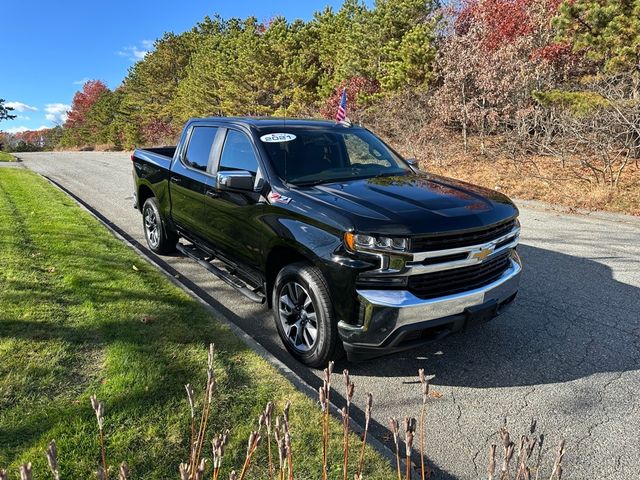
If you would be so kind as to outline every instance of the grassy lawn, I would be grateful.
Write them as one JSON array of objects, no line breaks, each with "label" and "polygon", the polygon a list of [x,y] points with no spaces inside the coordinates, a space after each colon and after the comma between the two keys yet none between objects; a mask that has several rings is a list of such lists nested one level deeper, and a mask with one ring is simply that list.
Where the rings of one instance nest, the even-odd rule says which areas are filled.
[{"label": "grassy lawn", "polygon": [[0,162],[11,162],[15,161],[15,157],[3,151],[0,151]]},{"label": "grassy lawn", "polygon": [[[57,440],[61,478],[93,478],[100,458],[96,422],[88,397],[94,393],[106,404],[105,426],[108,461],[112,466],[126,460],[135,479],[178,478],[178,463],[187,459],[189,416],[184,384],[202,385],[206,379],[206,345],[216,342],[215,370],[218,382],[208,438],[228,427],[231,431],[230,446],[224,459],[222,478],[227,478],[231,467],[239,471],[246,452],[247,438],[266,402],[273,399],[278,415],[287,399],[293,400],[291,425],[296,479],[320,478],[321,452],[320,409],[248,348],[197,303],[111,235],[102,225],[75,205],[73,201],[30,171],[9,169],[0,172],[0,467],[8,469],[11,478],[16,478],[19,464],[29,461],[34,463],[34,478],[50,478],[43,453],[50,439]],[[364,478],[371,479],[393,478],[386,462],[369,448]],[[341,477],[341,425],[332,422],[331,477]],[[261,443],[249,478],[266,478],[266,443]],[[361,441],[353,436],[351,457],[354,464]],[[364,392],[355,393],[362,400]]]}]

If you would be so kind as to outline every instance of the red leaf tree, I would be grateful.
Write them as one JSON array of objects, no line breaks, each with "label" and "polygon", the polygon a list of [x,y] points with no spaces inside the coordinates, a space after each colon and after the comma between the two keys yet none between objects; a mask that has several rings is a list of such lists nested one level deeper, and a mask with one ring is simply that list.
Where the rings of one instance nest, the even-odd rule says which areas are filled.
[{"label": "red leaf tree", "polygon": [[83,86],[82,90],[77,92],[74,96],[67,120],[64,127],[73,129],[81,126],[85,123],[87,114],[103,92],[110,90],[101,80],[88,80]]}]

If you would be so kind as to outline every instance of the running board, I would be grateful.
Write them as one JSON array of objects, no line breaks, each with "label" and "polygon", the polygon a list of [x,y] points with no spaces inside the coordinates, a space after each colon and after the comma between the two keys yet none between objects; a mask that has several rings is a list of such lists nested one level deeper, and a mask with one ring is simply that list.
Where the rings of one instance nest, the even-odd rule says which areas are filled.
[{"label": "running board", "polygon": [[[250,289],[248,285],[238,278],[210,263],[210,260],[206,260],[198,256],[197,252],[201,251],[195,247],[190,248],[179,243],[175,246],[182,254],[192,259],[233,288],[254,302],[262,304],[265,303],[266,297],[256,289],[254,290]],[[207,255],[203,251],[203,255]],[[212,258],[207,256],[207,258]]]}]

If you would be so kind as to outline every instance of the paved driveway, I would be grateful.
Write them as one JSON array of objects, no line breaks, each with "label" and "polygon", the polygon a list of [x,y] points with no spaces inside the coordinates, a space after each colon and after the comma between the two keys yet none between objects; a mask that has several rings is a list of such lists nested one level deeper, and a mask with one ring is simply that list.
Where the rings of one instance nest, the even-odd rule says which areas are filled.
[{"label": "paved driveway", "polygon": [[[482,327],[449,337],[438,343],[364,363],[337,365],[337,372],[348,366],[356,382],[357,404],[362,405],[365,390],[374,392],[374,435],[388,443],[386,427],[388,416],[419,415],[420,392],[415,380],[418,367],[435,376],[431,384],[443,397],[432,400],[428,416],[427,450],[437,478],[485,478],[488,444],[498,441],[495,432],[505,416],[516,438],[534,416],[552,448],[561,436],[567,437],[566,479],[637,479],[640,471],[640,458],[637,438],[640,431],[640,219],[569,215],[523,206],[521,218],[523,227],[522,244],[519,248],[526,269],[518,299],[507,313]],[[144,244],[140,214],[131,207],[131,164],[128,153],[21,153],[25,165],[63,185],[137,242]],[[191,261],[176,256],[162,258],[186,282],[314,387],[319,385],[318,373],[302,367],[289,359],[279,341],[269,311],[246,300]],[[546,462],[552,463],[553,452],[547,453]]]}]

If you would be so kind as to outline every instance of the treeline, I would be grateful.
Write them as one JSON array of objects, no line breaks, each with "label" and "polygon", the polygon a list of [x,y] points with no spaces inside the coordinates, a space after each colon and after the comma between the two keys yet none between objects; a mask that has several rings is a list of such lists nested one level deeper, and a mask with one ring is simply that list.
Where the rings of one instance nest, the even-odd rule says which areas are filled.
[{"label": "treeline", "polygon": [[340,90],[346,86],[349,95],[348,116],[372,125],[386,135],[413,145],[428,141],[436,130],[459,135],[466,148],[470,137],[479,138],[483,150],[488,139],[500,138],[500,145],[512,152],[537,151],[568,158],[579,150],[595,181],[615,185],[629,162],[638,157],[640,142],[640,0],[467,0],[453,7],[426,0],[376,0],[372,8],[356,0],[346,0],[339,10],[326,9],[315,13],[311,21],[289,21],[279,17],[262,23],[255,18],[239,19],[206,18],[191,30],[181,34],[168,33],[155,42],[153,50],[131,68],[121,86],[112,92],[100,81],[90,81],[76,95],[62,134],[61,147],[107,144],[115,148],[174,142],[186,118],[215,115],[245,115],[334,116]]}]

